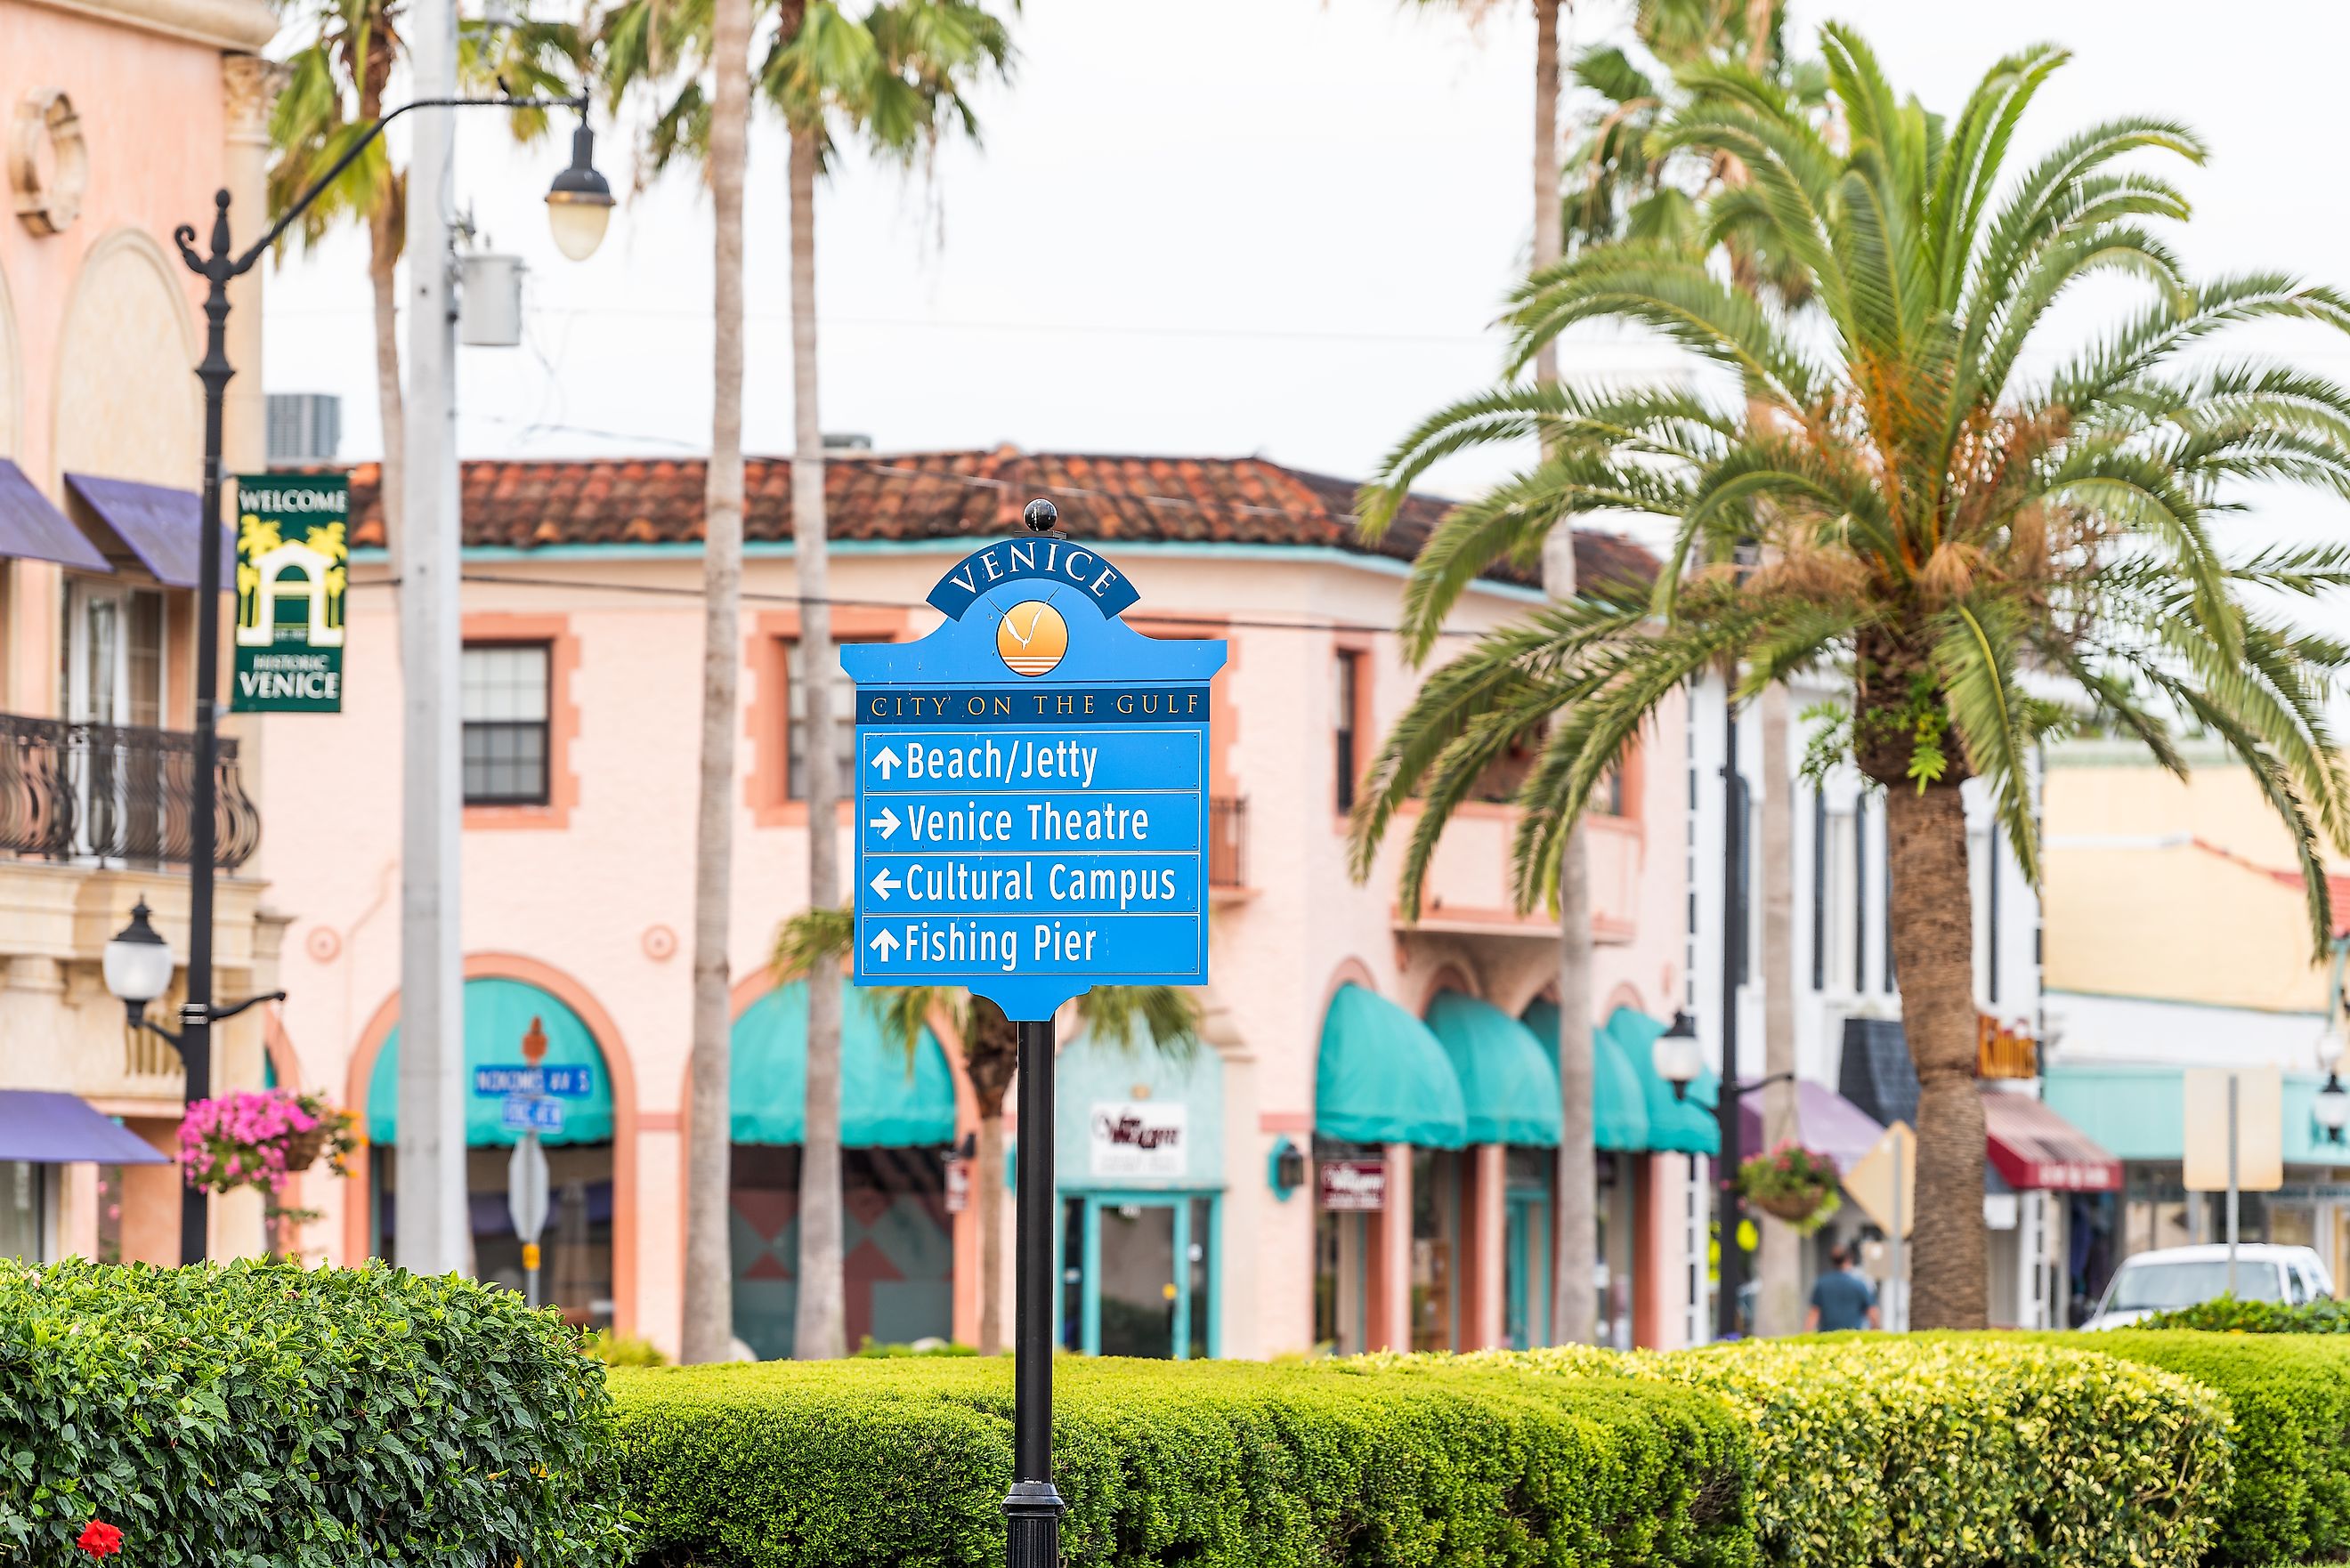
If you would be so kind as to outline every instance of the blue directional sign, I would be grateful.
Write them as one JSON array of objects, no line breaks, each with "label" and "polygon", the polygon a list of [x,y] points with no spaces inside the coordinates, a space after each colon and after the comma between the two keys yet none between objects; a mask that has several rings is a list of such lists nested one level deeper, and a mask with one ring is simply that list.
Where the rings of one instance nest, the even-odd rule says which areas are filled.
[{"label": "blue directional sign", "polygon": [[476,1067],[473,1076],[473,1094],[485,1097],[504,1097],[513,1096],[551,1096],[570,1098],[588,1097],[594,1094],[594,1068],[586,1064],[536,1066],[516,1064]]},{"label": "blue directional sign", "polygon": [[856,685],[856,984],[957,984],[996,1002],[1013,1020],[1039,1021],[1096,984],[1205,984],[1208,967],[1206,865],[1211,680],[1227,660],[1223,641],[1151,639],[1118,618],[1139,597],[1123,572],[1090,545],[1048,535],[999,540],[961,560],[928,596],[949,620],[916,643],[844,645],[840,660]]},{"label": "blue directional sign", "polygon": [[560,1101],[550,1097],[517,1094],[504,1097],[502,1106],[502,1124],[504,1130],[517,1132],[534,1132],[549,1135],[561,1133],[564,1121],[564,1110]]}]

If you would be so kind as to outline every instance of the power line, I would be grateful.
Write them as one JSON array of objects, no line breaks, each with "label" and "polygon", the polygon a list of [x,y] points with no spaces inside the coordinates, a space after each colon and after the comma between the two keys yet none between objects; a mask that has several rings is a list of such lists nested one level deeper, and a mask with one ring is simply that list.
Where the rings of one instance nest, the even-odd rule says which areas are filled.
[{"label": "power line", "polygon": [[[1195,626],[1209,629],[1282,630],[1336,634],[1403,635],[1407,628],[1388,624],[1335,621],[1273,620],[1153,611],[1139,618],[1149,623]],[[460,572],[463,582],[566,590],[630,594],[668,598],[703,599],[702,587],[584,579],[532,577],[474,570]],[[745,602],[798,607],[819,602],[835,608],[879,609],[909,612],[931,607],[926,602],[858,598],[827,596],[819,600],[797,595],[743,589],[739,597]],[[350,582],[348,589],[400,587],[400,577]],[[1483,628],[1446,628],[1437,634],[1441,637],[1473,637],[1484,635]]]}]

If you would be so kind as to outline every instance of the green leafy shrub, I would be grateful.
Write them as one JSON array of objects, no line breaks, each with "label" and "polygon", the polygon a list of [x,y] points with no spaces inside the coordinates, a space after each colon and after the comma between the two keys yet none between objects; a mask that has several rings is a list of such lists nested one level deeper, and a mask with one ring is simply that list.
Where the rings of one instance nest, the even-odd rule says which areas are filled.
[{"label": "green leafy shrub", "polygon": [[2007,1568],[2186,1568],[2199,1562],[2230,1495],[2225,1407],[2214,1392],[2185,1377],[2077,1350],[1989,1339],[1863,1338],[1748,1343],[1688,1352],[1621,1354],[1578,1347],[1457,1357],[1467,1364],[1578,1378],[1607,1375],[1711,1391],[1745,1417],[1754,1432],[1753,1529],[1766,1560],[1816,1568],[1996,1563]]},{"label": "green leafy shrub", "polygon": [[2264,1334],[2350,1334],[2350,1304],[2328,1297],[2299,1304],[2223,1298],[2171,1312],[2153,1314],[2132,1326],[2144,1330],[2186,1329],[2213,1332]]},{"label": "green leafy shrub", "polygon": [[588,1333],[583,1341],[583,1348],[590,1355],[608,1366],[656,1367],[669,1365],[669,1358],[648,1338],[638,1335],[621,1335],[608,1328]]},{"label": "green leafy shrub", "polygon": [[892,1342],[876,1342],[868,1335],[864,1337],[854,1355],[863,1358],[965,1357],[978,1355],[976,1347],[957,1342],[930,1342],[919,1345]]},{"label": "green leafy shrub", "polygon": [[2221,1392],[2232,1411],[2234,1484],[2210,1562],[2250,1565],[2350,1558],[2350,1343],[2329,1336],[2129,1330],[2042,1336],[2184,1375]]},{"label": "green leafy shrub", "polygon": [[[1621,1379],[1544,1386],[1472,1370],[1411,1377],[1253,1364],[1081,1360],[1057,1366],[1055,1481],[1071,1506],[1062,1538],[1070,1568],[1183,1563],[1188,1568],[1467,1568],[1741,1564],[1752,1559],[1745,1518],[1748,1443],[1741,1423],[1713,1398]],[[777,1363],[614,1373],[623,1463],[648,1549],[666,1561],[781,1568],[993,1568],[1004,1551],[1001,1501],[1011,1481],[1012,1366],[1002,1358],[879,1358],[812,1365]]]},{"label": "green leafy shrub", "polygon": [[244,1262],[171,1270],[72,1262],[35,1267],[0,1258],[0,1562],[74,1563],[74,1539],[96,1517],[122,1530],[125,1563],[317,1568],[356,1563],[503,1564],[551,1568],[620,1563],[629,1552],[609,1459],[612,1426],[602,1371],[554,1314],[529,1312],[514,1293],[452,1277],[420,1277],[380,1264],[348,1270]]}]

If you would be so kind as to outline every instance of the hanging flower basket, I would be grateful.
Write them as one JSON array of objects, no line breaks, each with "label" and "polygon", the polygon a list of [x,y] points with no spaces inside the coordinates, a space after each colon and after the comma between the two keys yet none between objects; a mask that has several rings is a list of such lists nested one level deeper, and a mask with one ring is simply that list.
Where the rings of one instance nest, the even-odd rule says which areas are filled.
[{"label": "hanging flower basket", "polygon": [[1739,1171],[1738,1190],[1747,1203],[1807,1234],[1816,1231],[1842,1207],[1836,1168],[1826,1157],[1791,1141],[1743,1161]]},{"label": "hanging flower basket", "polygon": [[347,1175],[346,1157],[360,1144],[352,1114],[335,1108],[324,1096],[272,1089],[239,1092],[194,1103],[188,1107],[180,1130],[181,1157],[188,1184],[224,1194],[248,1185],[275,1196],[289,1179],[327,1158],[335,1175]]}]

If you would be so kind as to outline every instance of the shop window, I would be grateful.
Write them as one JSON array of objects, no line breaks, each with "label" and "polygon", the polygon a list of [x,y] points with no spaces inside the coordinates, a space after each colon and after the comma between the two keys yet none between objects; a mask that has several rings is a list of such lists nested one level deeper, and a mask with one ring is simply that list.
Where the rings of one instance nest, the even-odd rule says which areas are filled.
[{"label": "shop window", "polygon": [[1336,808],[1339,814],[1350,813],[1355,805],[1363,762],[1358,733],[1362,652],[1341,649],[1334,662],[1334,723]]},{"label": "shop window", "polygon": [[36,1263],[47,1260],[50,1228],[48,1167],[22,1161],[0,1161],[0,1255]]},{"label": "shop window", "polygon": [[1458,1348],[1461,1282],[1459,1277],[1461,1191],[1460,1155],[1454,1152],[1416,1148],[1412,1151],[1410,1293],[1410,1337],[1413,1351],[1449,1351]]},{"label": "shop window", "polygon": [[543,643],[489,643],[465,645],[461,662],[461,708],[463,722],[463,794],[467,805],[544,805],[549,803],[549,645]]}]

